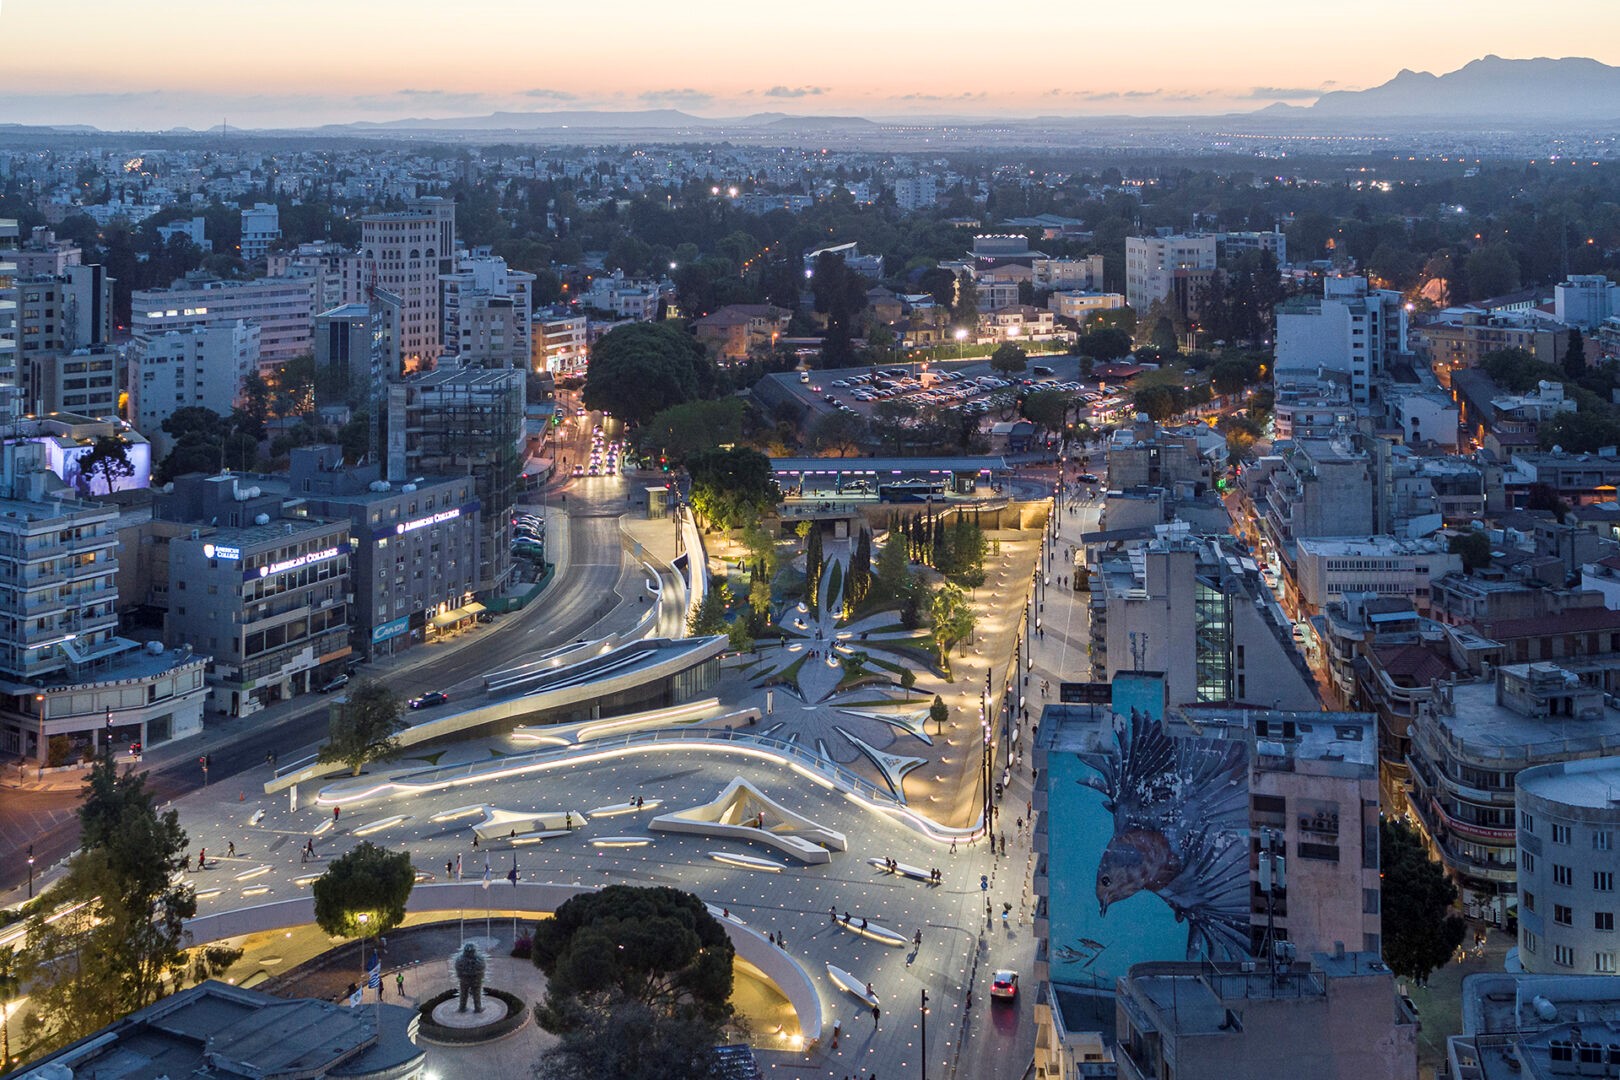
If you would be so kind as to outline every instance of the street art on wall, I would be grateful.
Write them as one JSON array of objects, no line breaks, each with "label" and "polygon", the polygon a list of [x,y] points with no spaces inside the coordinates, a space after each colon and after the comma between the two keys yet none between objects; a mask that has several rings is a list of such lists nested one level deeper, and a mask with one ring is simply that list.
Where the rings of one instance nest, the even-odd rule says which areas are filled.
[{"label": "street art on wall", "polygon": [[1053,840],[1049,861],[1050,976],[1054,982],[1108,987],[1134,963],[1156,960],[1244,958],[1249,946],[1249,866],[1247,763],[1244,743],[1171,735],[1164,725],[1162,676],[1121,672],[1112,683],[1111,723],[1083,752],[1055,752],[1049,760],[1049,826]]}]

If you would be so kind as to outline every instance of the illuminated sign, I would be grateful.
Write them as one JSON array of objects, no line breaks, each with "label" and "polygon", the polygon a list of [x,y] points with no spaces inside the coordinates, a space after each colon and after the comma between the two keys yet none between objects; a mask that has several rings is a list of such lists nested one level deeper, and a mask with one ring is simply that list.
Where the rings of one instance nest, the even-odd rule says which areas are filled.
[{"label": "illuminated sign", "polygon": [[333,558],[348,551],[348,545],[344,544],[309,553],[258,568],[256,572],[251,570],[244,573],[244,579],[262,578],[311,565]]},{"label": "illuminated sign", "polygon": [[405,634],[409,629],[410,616],[404,616],[375,626],[372,631],[372,643],[378,643]]},{"label": "illuminated sign", "polygon": [[240,548],[205,543],[202,549],[205,558],[214,559],[222,559],[232,561],[240,561],[242,557]]},{"label": "illuminated sign", "polygon": [[456,519],[462,516],[462,509],[458,507],[446,510],[409,521],[400,523],[395,526],[395,533],[401,535],[425,527]]}]

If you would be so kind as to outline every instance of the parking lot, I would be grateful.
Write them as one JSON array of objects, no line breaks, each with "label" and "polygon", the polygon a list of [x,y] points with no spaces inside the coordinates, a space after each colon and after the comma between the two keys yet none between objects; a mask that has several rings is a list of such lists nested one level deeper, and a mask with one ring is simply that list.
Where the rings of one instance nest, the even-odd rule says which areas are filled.
[{"label": "parking lot", "polygon": [[1075,393],[1091,403],[1090,418],[1095,423],[1111,422],[1129,399],[1119,396],[1120,385],[1101,385],[1097,379],[1081,380],[1079,357],[1067,355],[1032,357],[1024,372],[1013,375],[994,372],[986,359],[905,364],[774,374],[766,377],[778,381],[778,388],[807,409],[809,419],[837,410],[862,414],[870,419],[877,404],[887,400],[904,401],[921,406],[962,411],[980,417],[999,409],[1019,392],[1052,391]]}]

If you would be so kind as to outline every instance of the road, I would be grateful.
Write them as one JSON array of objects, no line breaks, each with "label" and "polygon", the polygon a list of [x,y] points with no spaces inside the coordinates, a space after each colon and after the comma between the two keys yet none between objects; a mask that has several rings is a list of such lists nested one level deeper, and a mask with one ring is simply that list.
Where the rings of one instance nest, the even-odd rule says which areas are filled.
[{"label": "road", "polygon": [[[614,609],[644,593],[645,570],[622,559],[617,517],[626,510],[626,493],[638,486],[626,477],[564,479],[531,500],[567,508],[569,562],[532,606],[474,630],[482,640],[463,649],[428,647],[442,653],[411,667],[380,663],[375,671],[405,698],[453,686],[509,664],[525,654],[632,625],[641,614],[641,607]],[[205,750],[212,755],[206,781],[212,785],[233,784],[243,771],[262,766],[270,752],[287,761],[311,753],[326,736],[326,697],[308,695],[247,718],[206,716],[204,733],[150,762],[148,782],[160,805],[202,787],[205,777],[197,759]],[[6,790],[0,801],[0,893],[27,882],[26,846],[34,844],[36,868],[41,871],[69,855],[78,843],[77,790]],[[363,676],[373,668],[363,664],[356,673]],[[258,782],[237,785],[251,791]]]}]

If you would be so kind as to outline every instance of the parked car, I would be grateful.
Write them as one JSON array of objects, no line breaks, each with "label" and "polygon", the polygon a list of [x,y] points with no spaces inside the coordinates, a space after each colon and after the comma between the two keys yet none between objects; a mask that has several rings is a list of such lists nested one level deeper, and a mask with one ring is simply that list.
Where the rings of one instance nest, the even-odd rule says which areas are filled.
[{"label": "parked car", "polygon": [[319,693],[326,694],[346,686],[351,680],[349,675],[345,673],[340,673],[329,680],[319,688]]},{"label": "parked car", "polygon": [[413,710],[428,708],[444,704],[449,700],[447,693],[440,691],[433,691],[420,696],[409,701],[409,708]]}]

